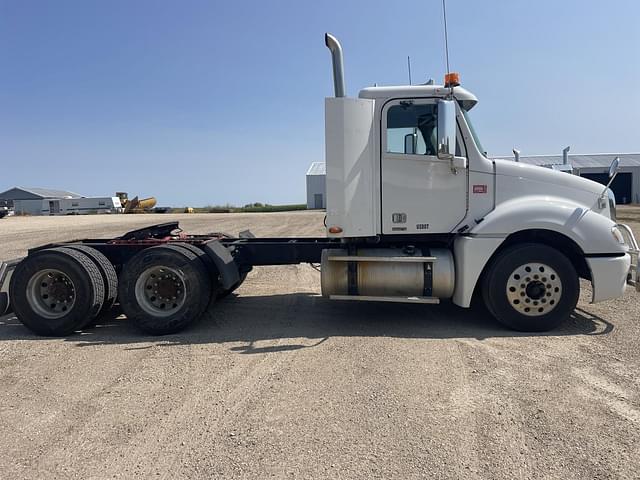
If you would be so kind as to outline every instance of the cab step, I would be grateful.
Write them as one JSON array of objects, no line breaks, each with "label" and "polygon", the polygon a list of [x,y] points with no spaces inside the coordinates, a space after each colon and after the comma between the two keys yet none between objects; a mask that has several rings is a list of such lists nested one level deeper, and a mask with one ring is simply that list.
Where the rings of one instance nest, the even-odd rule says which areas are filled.
[{"label": "cab step", "polygon": [[329,256],[327,261],[340,262],[385,262],[408,263],[432,263],[437,261],[437,257],[429,256]]},{"label": "cab step", "polygon": [[405,303],[428,304],[440,304],[440,299],[436,297],[416,296],[407,297],[397,296],[380,296],[358,295],[331,295],[328,297],[332,300],[364,301],[390,302],[391,303]]}]

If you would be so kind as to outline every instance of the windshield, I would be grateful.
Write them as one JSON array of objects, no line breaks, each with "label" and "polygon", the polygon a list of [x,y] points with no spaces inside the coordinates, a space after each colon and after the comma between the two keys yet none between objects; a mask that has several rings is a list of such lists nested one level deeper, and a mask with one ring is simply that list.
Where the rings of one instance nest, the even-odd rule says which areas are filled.
[{"label": "windshield", "polygon": [[464,117],[470,131],[473,137],[475,143],[479,151],[486,156],[486,153],[475,130],[468,111],[463,108],[461,108]]}]

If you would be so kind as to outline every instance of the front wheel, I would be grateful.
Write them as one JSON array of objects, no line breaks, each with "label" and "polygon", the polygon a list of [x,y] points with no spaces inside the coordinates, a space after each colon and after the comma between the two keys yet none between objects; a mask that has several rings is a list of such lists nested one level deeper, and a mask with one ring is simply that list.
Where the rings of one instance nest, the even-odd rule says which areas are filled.
[{"label": "front wheel", "polygon": [[547,331],[556,327],[565,320],[575,308],[579,297],[579,282],[577,273],[568,258],[554,248],[544,245],[531,243],[512,246],[502,251],[493,260],[484,276],[482,284],[482,293],[485,305],[497,320],[514,330],[523,331]]}]

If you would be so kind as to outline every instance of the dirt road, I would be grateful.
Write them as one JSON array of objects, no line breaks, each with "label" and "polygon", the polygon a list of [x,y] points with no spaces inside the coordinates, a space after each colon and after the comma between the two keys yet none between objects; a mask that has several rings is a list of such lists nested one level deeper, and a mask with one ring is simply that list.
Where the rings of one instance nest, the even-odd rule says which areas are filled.
[{"label": "dirt road", "polygon": [[[332,303],[319,297],[319,274],[307,265],[255,269],[235,295],[216,304],[204,320],[181,334],[158,338],[143,336],[120,317],[85,333],[62,339],[36,338],[11,315],[0,319],[0,478],[333,478],[544,479],[639,478],[640,467],[640,300],[631,290],[621,299],[590,306],[587,283],[577,311],[565,325],[550,334],[528,335],[505,330],[481,312],[446,306]],[[27,248],[51,239],[112,235],[153,222],[180,218],[186,230],[199,233],[251,229],[258,235],[322,235],[322,213],[289,214],[11,218],[0,221],[0,260],[23,254]],[[621,212],[636,220],[635,209]]]}]

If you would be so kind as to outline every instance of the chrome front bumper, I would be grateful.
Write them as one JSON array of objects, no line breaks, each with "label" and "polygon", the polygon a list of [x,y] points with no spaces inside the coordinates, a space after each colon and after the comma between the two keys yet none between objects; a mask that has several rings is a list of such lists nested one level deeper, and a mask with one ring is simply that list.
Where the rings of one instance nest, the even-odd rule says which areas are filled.
[{"label": "chrome front bumper", "polygon": [[633,286],[637,292],[640,292],[640,281],[638,267],[638,261],[640,254],[640,248],[631,229],[628,225],[619,223],[616,227],[620,228],[624,235],[628,246],[629,247],[628,252],[630,256],[631,262],[627,278],[627,284]]}]

